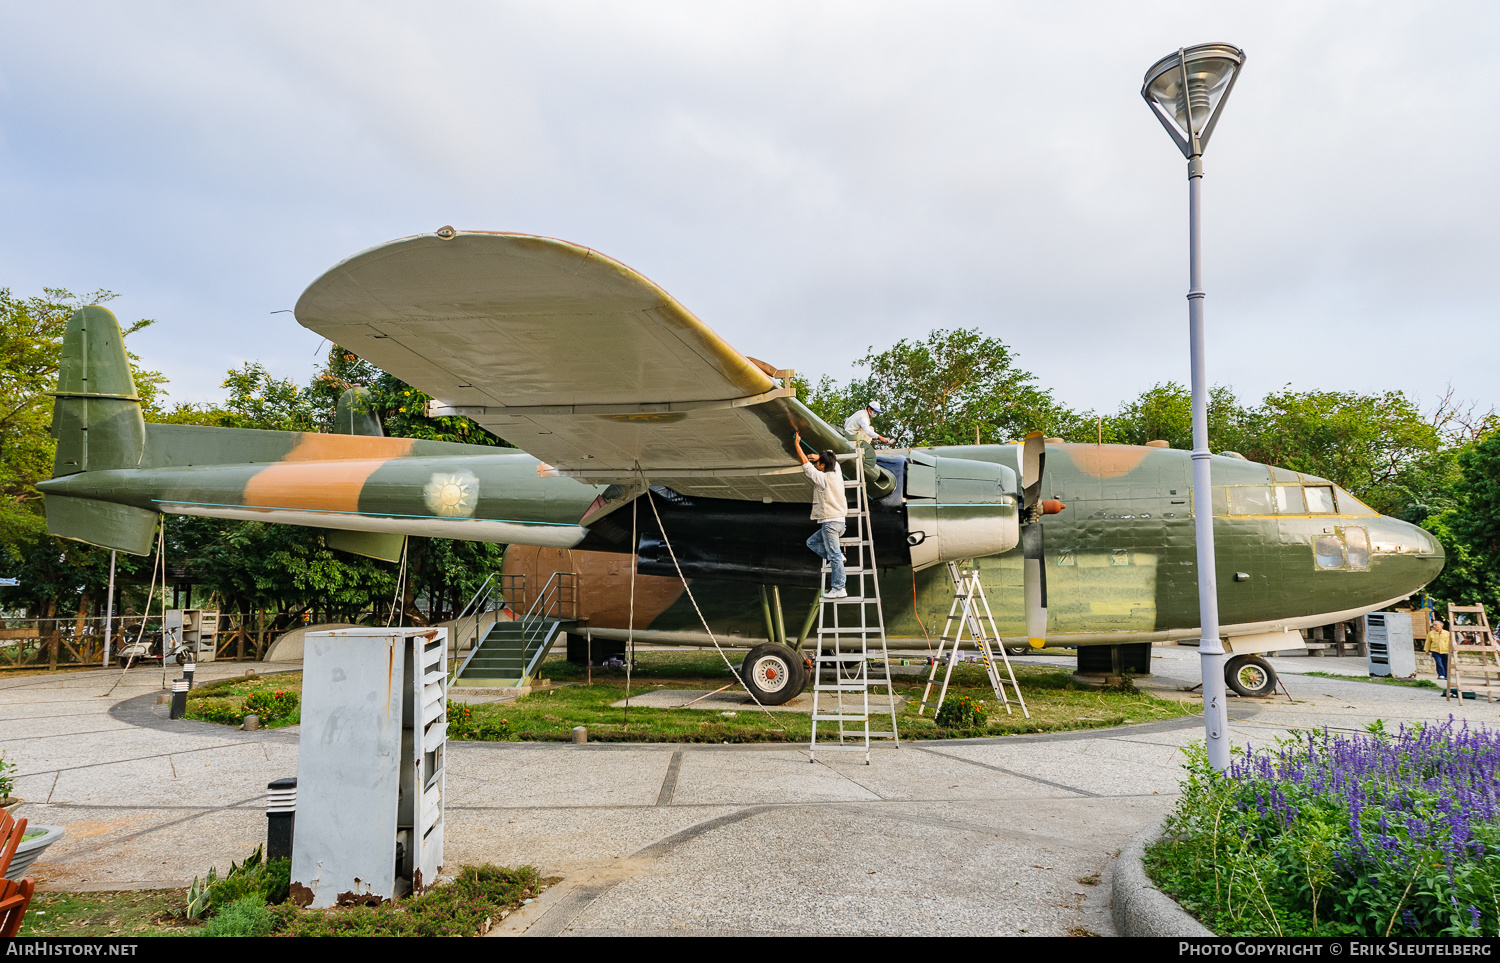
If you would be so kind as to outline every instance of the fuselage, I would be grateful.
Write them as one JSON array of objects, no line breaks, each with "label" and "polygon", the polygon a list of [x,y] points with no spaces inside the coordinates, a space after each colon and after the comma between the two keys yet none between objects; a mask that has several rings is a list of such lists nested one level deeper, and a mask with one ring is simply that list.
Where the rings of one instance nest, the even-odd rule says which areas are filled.
[{"label": "fuselage", "polygon": [[[801,543],[814,527],[802,505],[677,498],[661,489],[636,502],[583,526],[580,521],[606,489],[557,474],[519,450],[394,438],[148,425],[139,467],[74,473],[40,484],[45,493],[128,505],[150,511],[352,530],[508,543],[506,570],[540,586],[554,570],[583,574],[582,615],[589,630],[607,638],[628,630],[630,571],[637,566],[635,631],[668,642],[707,638],[696,613],[686,599],[654,522],[657,513],[716,632],[739,642],[765,638],[759,583],[778,586],[794,622],[811,603],[816,561]],[[1205,499],[1194,497],[1188,452],[1150,447],[1048,444],[1043,496],[1067,505],[1043,521],[1048,591],[1048,637],[1062,644],[1116,643],[1192,637],[1197,629],[1197,580],[1192,519]],[[1442,550],[1421,528],[1375,513],[1324,479],[1217,455],[1212,470],[1221,621],[1230,636],[1324,624],[1378,608],[1419,590],[1443,568]],[[888,635],[920,639],[939,632],[952,595],[943,565],[914,572],[905,539],[910,503],[901,485],[873,506]],[[1021,549],[977,560],[1002,636],[1024,638]],[[1019,475],[1017,444],[932,448],[930,455],[1002,465]],[[901,472],[909,452],[886,452],[881,460]],[[993,508],[1014,514],[1014,503]]]}]

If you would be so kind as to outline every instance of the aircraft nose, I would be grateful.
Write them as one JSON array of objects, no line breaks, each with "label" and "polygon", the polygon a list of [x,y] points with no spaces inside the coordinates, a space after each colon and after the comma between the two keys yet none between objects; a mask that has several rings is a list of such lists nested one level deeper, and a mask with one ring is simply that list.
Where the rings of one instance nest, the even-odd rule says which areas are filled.
[{"label": "aircraft nose", "polygon": [[1385,516],[1378,531],[1372,533],[1372,545],[1377,555],[1385,555],[1384,561],[1395,569],[1392,580],[1403,592],[1415,592],[1435,579],[1445,566],[1445,554],[1442,546],[1435,536],[1420,527]]}]

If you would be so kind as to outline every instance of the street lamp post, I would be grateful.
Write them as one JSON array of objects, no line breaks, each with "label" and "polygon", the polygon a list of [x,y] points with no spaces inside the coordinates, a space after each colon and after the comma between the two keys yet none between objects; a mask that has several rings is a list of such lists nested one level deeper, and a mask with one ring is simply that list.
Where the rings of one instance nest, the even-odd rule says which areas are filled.
[{"label": "street lamp post", "polygon": [[1199,646],[1209,764],[1220,770],[1227,769],[1230,759],[1224,666],[1225,651],[1221,642],[1218,613],[1207,409],[1209,387],[1205,370],[1204,295],[1201,280],[1201,208],[1202,154],[1245,59],[1244,51],[1227,44],[1205,44],[1181,49],[1157,62],[1146,73],[1141,94],[1188,161],[1190,232],[1190,260],[1189,311],[1193,432],[1193,471],[1194,511],[1201,633]]}]

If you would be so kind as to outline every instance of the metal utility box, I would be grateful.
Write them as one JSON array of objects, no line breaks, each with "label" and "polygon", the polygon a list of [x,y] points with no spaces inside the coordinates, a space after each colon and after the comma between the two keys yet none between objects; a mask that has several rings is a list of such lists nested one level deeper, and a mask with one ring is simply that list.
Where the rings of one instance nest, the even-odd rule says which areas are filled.
[{"label": "metal utility box", "polygon": [[165,611],[163,619],[164,653],[169,659],[180,643],[189,660],[198,663],[215,661],[219,613],[214,610],[192,609],[171,609]]},{"label": "metal utility box", "polygon": [[377,902],[420,891],[437,877],[443,864],[443,803],[446,730],[446,629],[360,628],[308,634],[305,641],[297,790],[296,832],[293,845],[291,899],[298,904],[318,908],[342,902]]},{"label": "metal utility box", "polygon": [[1401,612],[1375,612],[1364,616],[1370,675],[1410,678],[1416,675],[1415,649],[1413,642],[1413,626],[1410,614]]}]

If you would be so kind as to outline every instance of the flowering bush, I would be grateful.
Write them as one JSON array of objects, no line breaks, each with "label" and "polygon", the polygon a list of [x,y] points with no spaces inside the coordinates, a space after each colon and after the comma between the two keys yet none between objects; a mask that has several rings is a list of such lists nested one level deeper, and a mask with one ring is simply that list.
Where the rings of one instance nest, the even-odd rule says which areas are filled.
[{"label": "flowering bush", "polygon": [[242,724],[246,715],[252,713],[258,716],[262,725],[270,725],[289,718],[298,709],[299,699],[297,692],[285,690],[253,692],[242,699],[234,696],[217,696],[207,695],[189,699],[186,718],[237,726]]},{"label": "flowering bush", "polygon": [[507,719],[503,718],[496,720],[492,718],[476,717],[471,706],[455,702],[450,699],[447,704],[448,734],[449,739],[480,741],[498,741],[510,738],[514,729]]},{"label": "flowering bush", "polygon": [[982,702],[965,695],[957,694],[946,697],[934,718],[937,725],[944,728],[959,729],[983,728],[986,724],[987,714]]},{"label": "flowering bush", "polygon": [[299,701],[297,693],[284,690],[276,690],[271,692],[259,691],[251,694],[244,700],[245,712],[257,714],[263,723],[272,723],[288,716],[298,707]]},{"label": "flowering bush", "polygon": [[1221,935],[1479,936],[1500,934],[1500,758],[1500,733],[1455,724],[1451,718],[1445,725],[1403,727],[1393,735],[1376,723],[1369,736],[1333,734],[1326,730],[1260,750],[1246,749],[1223,775],[1210,768],[1202,745],[1191,750],[1183,796],[1146,863],[1155,880]]}]

